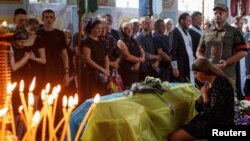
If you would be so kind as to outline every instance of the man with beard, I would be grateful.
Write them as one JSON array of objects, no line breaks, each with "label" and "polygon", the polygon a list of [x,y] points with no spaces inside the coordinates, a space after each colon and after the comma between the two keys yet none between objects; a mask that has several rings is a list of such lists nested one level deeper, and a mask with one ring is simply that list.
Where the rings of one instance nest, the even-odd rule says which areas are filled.
[{"label": "man with beard", "polygon": [[206,44],[213,41],[220,42],[223,44],[222,55],[221,59],[218,64],[215,64],[222,69],[226,75],[227,76],[233,80],[235,87],[235,80],[236,76],[235,69],[235,64],[242,58],[246,56],[247,52],[246,45],[244,41],[244,39],[240,31],[236,28],[229,25],[226,21],[228,17],[229,13],[228,12],[228,7],[222,4],[218,4],[213,8],[214,14],[215,25],[209,29],[205,31],[201,38],[196,54],[198,58],[201,58],[205,56],[206,46]]},{"label": "man with beard", "polygon": [[173,80],[170,81],[185,82],[190,82],[194,85],[194,78],[193,74],[191,70],[191,66],[193,63],[195,59],[192,48],[192,39],[188,31],[189,26],[191,23],[191,17],[188,13],[184,13],[180,15],[178,22],[179,22],[175,28],[170,35],[169,40],[170,38],[169,43],[172,48],[170,52],[172,59],[171,63],[173,71]]}]

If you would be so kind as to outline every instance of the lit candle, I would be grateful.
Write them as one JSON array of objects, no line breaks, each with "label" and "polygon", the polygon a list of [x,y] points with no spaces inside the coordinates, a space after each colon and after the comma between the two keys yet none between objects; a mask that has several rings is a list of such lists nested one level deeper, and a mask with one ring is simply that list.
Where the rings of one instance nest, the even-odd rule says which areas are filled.
[{"label": "lit candle", "polygon": [[46,125],[47,119],[47,99],[48,99],[46,94],[46,90],[44,88],[41,93],[41,98],[43,102],[43,107],[41,111],[41,115],[43,120],[42,129],[42,141],[45,141]]},{"label": "lit candle", "polygon": [[9,82],[7,85],[7,94],[5,102],[5,107],[8,106],[6,107],[11,106],[13,105],[10,105],[12,94],[12,92],[16,86],[17,83],[16,82],[12,84]]},{"label": "lit candle", "polygon": [[[67,131],[69,127],[69,119],[74,108],[74,99],[71,95],[68,100],[68,108],[65,118],[64,126],[61,137],[61,141],[64,141],[64,139],[66,135]],[[70,139],[71,141],[71,136]]]},{"label": "lit candle", "polygon": [[47,114],[48,118],[49,126],[49,139],[50,141],[53,140],[54,134],[54,128],[52,127],[54,127],[52,119],[52,109],[53,99],[52,95],[49,95],[48,98],[48,106],[49,106]]},{"label": "lit candle", "polygon": [[89,118],[92,112],[96,105],[96,103],[100,101],[100,96],[101,95],[97,94],[94,99],[94,103],[92,103],[89,109],[80,125],[78,130],[74,141],[78,141],[80,136],[82,132],[82,130],[84,126]]},{"label": "lit candle", "polygon": [[27,124],[27,128],[29,128],[32,123],[33,109],[34,101],[34,97],[33,93],[30,92],[28,95],[28,113]]},{"label": "lit candle", "polygon": [[78,104],[78,95],[79,94],[75,93],[74,98],[74,105],[77,106]]},{"label": "lit candle", "polygon": [[76,97],[72,98],[74,97],[70,97],[69,101],[71,102],[69,102],[70,104],[69,103],[70,110],[68,114],[68,118],[66,119],[68,119],[66,123],[67,125],[67,141],[71,141],[70,127],[69,122],[71,115],[72,112],[75,107],[75,103],[77,105],[78,100],[78,96]]},{"label": "lit candle", "polygon": [[28,114],[27,105],[23,91],[24,91],[24,80],[21,80],[20,83],[19,89],[19,93],[20,97],[24,112],[25,119],[27,119]]},{"label": "lit candle", "polygon": [[46,86],[45,91],[46,95],[48,95],[50,90],[50,83],[47,83]]},{"label": "lit candle", "polygon": [[54,100],[55,100],[53,107],[52,120],[53,124],[55,120],[56,109],[57,107],[58,95],[61,89],[61,87],[59,84],[56,88],[55,86],[55,90],[52,91],[52,95]]},{"label": "lit candle", "polygon": [[40,116],[41,118],[41,116],[39,111],[36,111],[32,119],[32,125],[31,125],[33,129],[32,132],[32,139],[31,137],[32,141],[34,141],[36,140],[36,132],[39,124],[41,120]]},{"label": "lit candle", "polygon": [[22,140],[25,141],[29,140],[34,141],[36,140],[36,132],[39,124],[41,120],[40,116],[40,112],[38,111],[37,110],[32,118],[31,126],[26,132]]},{"label": "lit candle", "polygon": [[8,109],[8,107],[3,107],[5,108],[0,109],[0,117],[2,117],[7,113]]},{"label": "lit candle", "polygon": [[67,100],[67,96],[64,95],[63,98],[63,104],[62,102],[63,108],[62,109],[63,113],[63,117],[58,124],[55,129],[55,135],[56,133],[61,126],[65,120],[66,114]]},{"label": "lit candle", "polygon": [[11,107],[9,108],[10,110],[11,123],[13,135],[16,136],[16,132],[15,123],[13,111],[11,98],[12,96],[12,92],[16,86],[18,84],[16,82],[10,85],[10,87],[9,92],[7,89],[7,96],[8,94],[7,98],[8,96],[7,103],[7,107]]},{"label": "lit candle", "polygon": [[0,26],[6,27],[7,25],[7,21],[3,21]]},{"label": "lit candle", "polygon": [[0,112],[0,116],[2,119],[2,132],[0,136],[0,140],[5,140],[3,139],[5,136],[5,129],[4,131],[5,127],[5,121],[6,117],[5,119],[6,114],[8,111],[8,107],[5,107],[1,109]]},{"label": "lit candle", "polygon": [[21,119],[23,122],[25,126],[26,127],[27,127],[27,123],[25,117],[23,113],[23,106],[19,106],[19,110],[18,110],[21,117]]},{"label": "lit candle", "polygon": [[35,85],[36,77],[34,77],[29,88],[28,99],[28,111],[26,119],[27,119],[27,128],[29,128],[31,124],[32,120],[31,122],[32,118],[33,112],[34,98],[33,91],[35,87]]}]

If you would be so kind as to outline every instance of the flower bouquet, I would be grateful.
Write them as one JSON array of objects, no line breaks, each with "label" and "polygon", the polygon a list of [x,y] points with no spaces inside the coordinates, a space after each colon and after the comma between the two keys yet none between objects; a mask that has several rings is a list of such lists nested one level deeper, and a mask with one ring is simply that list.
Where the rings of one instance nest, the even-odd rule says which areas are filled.
[{"label": "flower bouquet", "polygon": [[237,125],[250,125],[250,101],[246,100],[242,100],[238,102],[236,106],[236,110],[235,123]]}]

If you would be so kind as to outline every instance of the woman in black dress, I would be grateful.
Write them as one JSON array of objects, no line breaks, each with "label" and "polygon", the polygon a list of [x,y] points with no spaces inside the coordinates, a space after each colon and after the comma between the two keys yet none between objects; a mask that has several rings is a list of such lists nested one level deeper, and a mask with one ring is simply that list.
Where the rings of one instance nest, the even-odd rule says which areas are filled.
[{"label": "woman in black dress", "polygon": [[129,88],[132,83],[140,81],[139,80],[139,69],[140,63],[144,62],[145,61],[144,52],[142,48],[140,48],[136,41],[133,37],[133,24],[129,22],[125,22],[121,24],[120,31],[121,38],[118,40],[117,44],[120,50],[122,58],[121,56],[121,58],[119,66],[119,72],[121,76],[125,87],[128,88]]},{"label": "woman in black dress", "polygon": [[214,125],[225,126],[234,124],[234,89],[232,84],[228,78],[226,78],[222,71],[207,60],[203,58],[195,61],[192,67],[192,71],[194,72],[195,76],[199,81],[203,82],[208,85],[201,88],[201,94],[200,98],[196,100],[195,107],[198,113],[190,122],[181,129],[174,132],[170,135],[170,141],[190,141],[196,139],[203,139],[207,138],[210,132],[209,127]]},{"label": "woman in black dress", "polygon": [[83,78],[85,82],[85,86],[80,86],[84,88],[83,95],[81,95],[82,99],[85,100],[89,98],[93,98],[98,92],[100,95],[104,95],[108,93],[107,90],[107,81],[109,74],[110,76],[109,67],[109,61],[107,52],[105,42],[99,38],[101,35],[102,30],[102,26],[101,21],[97,19],[93,19],[88,23],[86,27],[86,31],[88,35],[87,39],[83,42],[82,47],[83,56],[86,66],[83,73],[84,77]]}]

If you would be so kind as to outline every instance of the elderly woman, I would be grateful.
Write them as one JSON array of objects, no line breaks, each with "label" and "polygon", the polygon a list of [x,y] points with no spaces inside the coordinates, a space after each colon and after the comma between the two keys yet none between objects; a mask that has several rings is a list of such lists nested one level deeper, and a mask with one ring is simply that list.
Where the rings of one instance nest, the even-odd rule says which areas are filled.
[{"label": "elderly woman", "polygon": [[85,99],[94,97],[94,95],[98,93],[102,95],[108,94],[107,93],[107,78],[108,78],[110,74],[109,69],[109,61],[106,46],[104,41],[99,39],[101,35],[102,31],[102,27],[103,28],[100,20],[96,19],[92,19],[87,25],[86,27],[86,31],[88,35],[87,39],[83,42],[82,46],[82,50],[83,56],[85,63],[86,66],[84,70],[84,81],[87,82],[85,86],[81,86],[85,89],[83,93],[84,95],[79,96],[82,97],[84,101]]},{"label": "elderly woman", "polygon": [[139,69],[140,63],[144,62],[145,61],[144,52],[142,48],[140,48],[136,41],[133,37],[133,24],[129,22],[125,22],[121,24],[120,31],[121,38],[118,40],[117,44],[120,50],[122,58],[121,56],[121,58],[119,66],[119,71],[123,81],[125,87],[128,88],[129,88],[132,83],[140,81],[139,80]]},{"label": "elderly woman", "polygon": [[165,27],[165,35],[169,36],[169,34],[173,29],[174,25],[173,27],[173,20],[169,18],[165,18],[167,19],[164,19]]},{"label": "elderly woman", "polygon": [[195,107],[198,113],[190,122],[181,129],[174,132],[170,135],[170,141],[191,141],[197,139],[203,139],[207,138],[210,132],[209,127],[216,126],[221,126],[221,127],[234,124],[234,89],[231,81],[223,75],[223,71],[208,61],[207,59],[202,58],[197,60],[192,66],[192,70],[198,80],[207,84],[208,85],[201,88],[201,94],[200,98],[196,100]]}]

